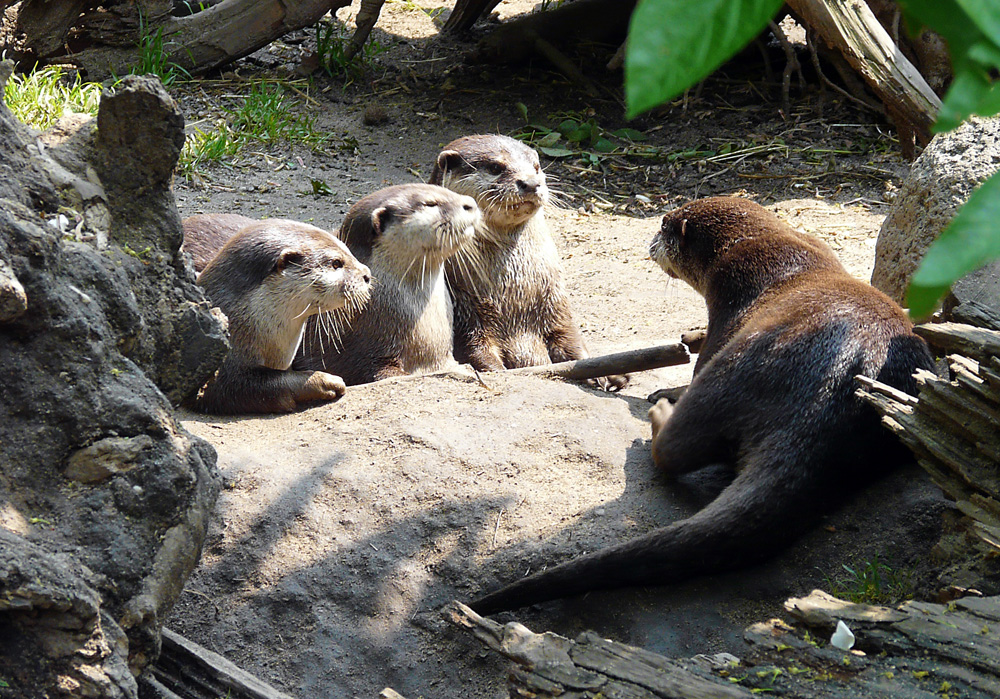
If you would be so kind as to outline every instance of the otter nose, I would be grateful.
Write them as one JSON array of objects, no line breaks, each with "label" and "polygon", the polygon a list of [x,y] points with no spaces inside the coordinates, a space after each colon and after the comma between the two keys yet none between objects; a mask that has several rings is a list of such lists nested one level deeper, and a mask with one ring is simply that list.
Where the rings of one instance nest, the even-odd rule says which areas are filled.
[{"label": "otter nose", "polygon": [[540,180],[533,178],[531,179],[520,179],[516,180],[516,185],[520,193],[525,194],[536,193],[540,185]]},{"label": "otter nose", "polygon": [[365,283],[370,283],[371,279],[371,273],[369,268],[365,265],[361,264],[359,270]]},{"label": "otter nose", "polygon": [[475,201],[472,197],[466,196],[462,196],[462,208],[467,212],[472,213],[478,208]]}]

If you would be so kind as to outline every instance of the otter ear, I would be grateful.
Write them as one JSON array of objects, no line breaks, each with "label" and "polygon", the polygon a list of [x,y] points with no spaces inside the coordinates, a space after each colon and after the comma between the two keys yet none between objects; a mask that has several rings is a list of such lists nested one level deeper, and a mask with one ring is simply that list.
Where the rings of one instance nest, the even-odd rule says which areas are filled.
[{"label": "otter ear", "polygon": [[440,153],[430,179],[429,183],[433,184],[442,185],[444,176],[447,171],[455,169],[459,166],[462,160],[461,156],[457,151],[451,150],[445,150]]},{"label": "otter ear", "polygon": [[304,260],[304,255],[296,249],[284,249],[279,255],[275,265],[275,271],[281,273],[288,265],[293,265],[297,266],[302,264]]},{"label": "otter ear", "polygon": [[392,212],[387,207],[383,206],[375,209],[371,215],[371,220],[373,228],[379,236],[381,235],[392,218]]}]

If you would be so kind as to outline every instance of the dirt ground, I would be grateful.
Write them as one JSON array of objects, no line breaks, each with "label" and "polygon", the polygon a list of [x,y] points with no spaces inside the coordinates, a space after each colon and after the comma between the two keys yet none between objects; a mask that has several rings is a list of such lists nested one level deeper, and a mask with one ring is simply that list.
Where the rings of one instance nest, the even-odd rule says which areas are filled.
[{"label": "dirt ground", "polygon": [[[466,600],[520,575],[669,523],[696,510],[725,483],[721,471],[698,475],[677,486],[658,479],[649,457],[648,392],[688,382],[691,365],[636,374],[627,390],[612,395],[571,383],[507,375],[486,375],[485,384],[454,377],[421,377],[352,388],[340,402],[281,416],[221,418],[184,414],[186,428],[215,444],[226,483],[202,560],[167,624],[296,697],[374,697],[388,685],[410,698],[505,697],[506,664],[439,619],[437,609],[451,599]],[[587,165],[581,158],[542,159],[561,201],[549,214],[578,321],[593,355],[678,341],[681,331],[705,324],[704,301],[681,282],[670,281],[647,257],[660,214],[693,197],[725,193],[749,196],[833,245],[852,274],[869,277],[878,227],[906,168],[884,122],[810,81],[805,90],[793,90],[792,113],[781,117],[779,86],[764,80],[755,48],[740,63],[746,73],[730,67],[684,98],[629,125],[646,133],[659,158],[614,154]],[[214,211],[295,218],[335,229],[353,201],[381,186],[425,179],[441,146],[459,135],[484,132],[515,133],[524,125],[520,102],[533,122],[555,124],[567,114],[589,116],[609,132],[624,126],[617,75],[602,68],[614,47],[591,47],[577,58],[588,74],[608,88],[591,98],[540,61],[516,67],[470,66],[460,60],[469,43],[438,37],[433,17],[439,1],[389,2],[372,37],[385,49],[346,89],[343,79],[317,77],[311,90],[298,96],[300,109],[352,147],[317,152],[301,146],[259,150],[175,186],[181,214]],[[937,532],[942,499],[917,469],[906,468],[860,495],[772,563],[746,571],[666,588],[597,593],[500,617],[570,636],[586,629],[674,657],[723,651],[740,654],[744,626],[779,614],[783,599],[829,585],[844,565],[875,558],[918,575]],[[174,91],[190,122],[215,114],[247,79],[292,71],[315,39],[304,31],[245,60],[216,83]],[[362,123],[370,104],[384,106],[392,120],[377,127]],[[506,1],[498,7],[504,17],[533,9],[531,0]],[[331,193],[314,197],[311,180],[324,181]],[[339,15],[349,24],[356,7]]]}]

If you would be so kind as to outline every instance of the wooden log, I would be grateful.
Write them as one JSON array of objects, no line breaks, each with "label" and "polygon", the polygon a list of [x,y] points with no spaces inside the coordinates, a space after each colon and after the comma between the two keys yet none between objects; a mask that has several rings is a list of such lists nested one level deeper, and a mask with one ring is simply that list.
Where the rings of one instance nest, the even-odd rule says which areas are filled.
[{"label": "wooden log", "polygon": [[167,628],[163,628],[161,656],[153,667],[154,679],[168,689],[184,696],[190,696],[177,688],[194,687],[200,691],[215,690],[217,696],[227,696],[233,699],[292,699],[291,697],[243,670],[222,656],[203,647]]},{"label": "wooden log", "polygon": [[509,372],[519,374],[554,376],[574,380],[583,380],[618,374],[633,373],[668,366],[690,363],[690,354],[686,345],[682,343],[673,344],[616,353],[554,364],[510,369]]},{"label": "wooden log", "polygon": [[1000,356],[1000,332],[952,322],[926,324],[915,326],[914,332],[926,340],[932,347],[948,353],[959,353],[973,358],[982,364],[990,358]]},{"label": "wooden log", "polygon": [[882,101],[891,115],[899,115],[917,135],[918,142],[925,143],[930,139],[930,129],[941,106],[940,100],[918,71],[899,49],[863,0],[788,0],[787,6],[830,46],[842,54],[851,67],[861,75],[869,86]]},{"label": "wooden log", "polygon": [[[167,60],[196,75],[224,65],[255,51],[288,32],[313,25],[328,12],[350,4],[350,0],[224,0],[218,4],[197,13],[181,17],[169,17],[145,26],[146,32],[160,32]],[[101,80],[113,74],[125,74],[137,58],[136,40],[129,46],[121,47],[122,26],[104,20],[104,25],[97,21],[79,28],[81,36],[78,40],[89,45],[66,59],[78,66],[92,80]]]}]

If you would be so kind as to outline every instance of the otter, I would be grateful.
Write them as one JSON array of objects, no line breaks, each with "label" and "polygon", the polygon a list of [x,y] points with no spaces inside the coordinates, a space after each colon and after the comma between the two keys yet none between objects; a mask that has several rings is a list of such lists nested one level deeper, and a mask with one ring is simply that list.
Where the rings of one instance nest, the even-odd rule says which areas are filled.
[{"label": "otter", "polygon": [[295,363],[296,368],[331,371],[343,377],[347,385],[366,383],[398,375],[436,371],[456,364],[452,352],[453,315],[443,269],[445,260],[471,242],[482,219],[475,200],[434,185],[406,184],[385,188],[363,198],[351,208],[341,227],[340,236],[357,257],[369,265],[375,280],[370,303],[341,335],[338,343],[323,346],[309,334]]},{"label": "otter", "polygon": [[368,299],[371,277],[369,269],[352,255],[348,248],[332,233],[304,223],[280,219],[256,220],[222,213],[185,219],[185,248],[199,258],[208,260],[197,279],[211,301],[228,317],[231,348],[215,376],[203,388],[192,406],[199,411],[218,414],[290,412],[303,402],[338,399],[345,392],[344,380],[323,371],[289,371],[301,343],[307,318],[324,317],[327,331],[337,329],[327,310],[349,315],[358,311]]},{"label": "otter", "polygon": [[[537,153],[520,141],[501,135],[472,135],[453,140],[438,155],[429,182],[474,198],[483,212],[484,225],[472,247],[464,254],[457,255],[446,264],[446,276],[454,298],[455,358],[483,372],[581,359],[589,356],[579,329],[572,318],[568,295],[563,286],[560,260],[543,213],[550,196]],[[618,390],[627,385],[628,376],[608,376],[595,382],[607,390]]]},{"label": "otter", "polygon": [[709,317],[707,335],[689,387],[674,405],[662,399],[651,409],[653,463],[671,477],[714,464],[730,464],[737,475],[715,500],[692,516],[625,543],[558,565],[480,598],[471,605],[478,613],[487,614],[589,591],[636,585],[659,585],[745,566],[777,552],[838,500],[908,456],[906,450],[881,424],[876,412],[855,395],[854,375],[863,374],[912,394],[916,393],[915,369],[932,369],[932,358],[923,340],[915,335],[904,311],[884,294],[849,275],[825,242],[797,232],[755,202],[733,197],[698,199],[666,214],[650,248],[651,256],[669,276],[686,281],[705,298]]}]

